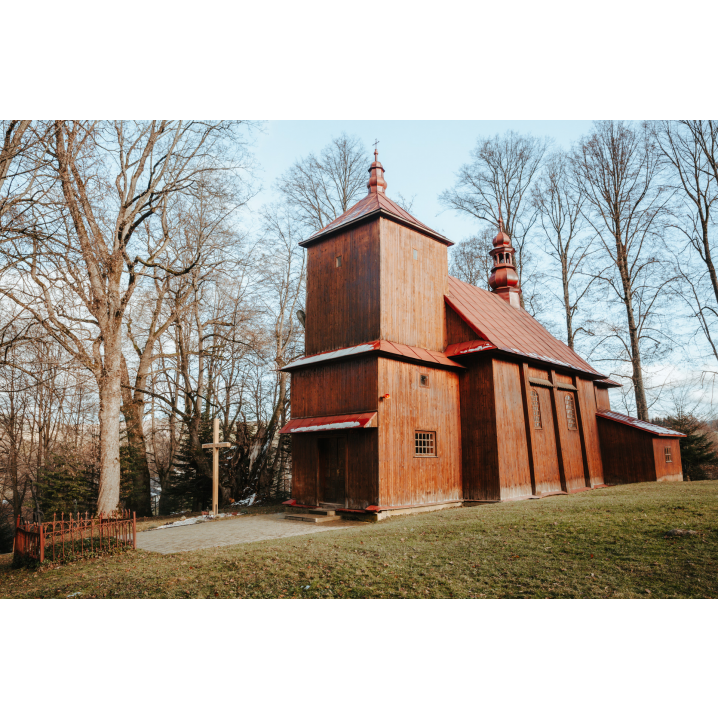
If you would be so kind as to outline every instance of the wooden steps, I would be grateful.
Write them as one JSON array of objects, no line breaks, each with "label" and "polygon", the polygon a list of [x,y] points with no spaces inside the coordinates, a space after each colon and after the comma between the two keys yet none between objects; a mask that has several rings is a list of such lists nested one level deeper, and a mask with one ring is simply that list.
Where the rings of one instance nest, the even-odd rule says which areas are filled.
[{"label": "wooden steps", "polygon": [[285,513],[285,520],[292,520],[316,523],[322,523],[332,521],[341,520],[341,516],[338,516],[334,510],[328,509],[308,509],[302,513]]}]

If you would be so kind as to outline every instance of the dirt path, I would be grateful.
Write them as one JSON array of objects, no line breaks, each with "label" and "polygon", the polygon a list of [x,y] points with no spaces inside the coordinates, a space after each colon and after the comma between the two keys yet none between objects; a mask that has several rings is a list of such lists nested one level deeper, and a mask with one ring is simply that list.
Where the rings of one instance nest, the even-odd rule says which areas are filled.
[{"label": "dirt path", "polygon": [[236,519],[142,532],[137,534],[137,547],[144,550],[166,554],[185,552],[212,547],[226,546],[296,536],[360,526],[359,522],[338,521],[321,524],[315,524],[298,521],[286,520],[283,513],[240,517]]}]

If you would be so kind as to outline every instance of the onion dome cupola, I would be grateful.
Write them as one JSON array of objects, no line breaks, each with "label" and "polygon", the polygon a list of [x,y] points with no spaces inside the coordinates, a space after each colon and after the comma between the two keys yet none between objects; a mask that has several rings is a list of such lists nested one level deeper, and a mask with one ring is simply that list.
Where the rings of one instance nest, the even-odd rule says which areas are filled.
[{"label": "onion dome cupola", "polygon": [[515,251],[511,243],[510,237],[505,233],[500,210],[499,211],[498,234],[493,240],[493,248],[489,253],[493,260],[493,265],[489,279],[489,285],[492,292],[498,295],[512,306],[517,308],[521,308],[521,292],[519,279],[515,264]]}]

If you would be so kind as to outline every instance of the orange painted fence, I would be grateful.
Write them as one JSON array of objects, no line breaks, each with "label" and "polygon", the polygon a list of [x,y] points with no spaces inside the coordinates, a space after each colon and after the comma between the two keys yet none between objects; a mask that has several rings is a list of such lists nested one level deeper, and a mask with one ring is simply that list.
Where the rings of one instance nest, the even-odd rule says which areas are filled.
[{"label": "orange painted fence", "polygon": [[16,528],[14,547],[15,556],[39,561],[65,559],[70,555],[81,556],[109,552],[122,546],[136,548],[136,519],[135,512],[124,511],[107,516],[101,514],[97,516],[64,514],[58,520],[55,514],[52,521],[37,523],[29,523],[18,517]]}]

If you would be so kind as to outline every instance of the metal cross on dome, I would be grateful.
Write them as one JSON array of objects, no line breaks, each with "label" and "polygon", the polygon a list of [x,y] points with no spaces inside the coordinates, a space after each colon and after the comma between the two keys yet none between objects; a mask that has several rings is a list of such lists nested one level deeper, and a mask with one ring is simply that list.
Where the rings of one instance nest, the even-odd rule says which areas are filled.
[{"label": "metal cross on dome", "polygon": [[380,141],[377,139],[376,138],[374,144],[373,142],[375,149],[375,154],[379,153],[378,152],[378,145]]}]

